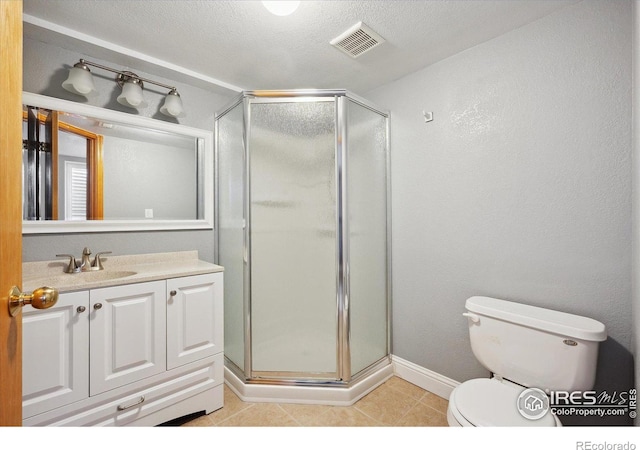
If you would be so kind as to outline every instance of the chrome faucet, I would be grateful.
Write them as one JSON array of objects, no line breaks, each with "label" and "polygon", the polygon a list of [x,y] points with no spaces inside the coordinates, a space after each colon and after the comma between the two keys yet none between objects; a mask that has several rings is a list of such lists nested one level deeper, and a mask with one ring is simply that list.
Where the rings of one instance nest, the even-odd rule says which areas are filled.
[{"label": "chrome faucet", "polygon": [[83,249],[82,258],[80,265],[74,256],[69,254],[58,254],[57,257],[69,257],[69,263],[65,271],[67,273],[77,273],[82,272],[104,270],[104,268],[100,256],[104,254],[111,254],[111,251],[97,253],[92,263],[90,259],[91,253],[89,248],[86,247]]},{"label": "chrome faucet", "polygon": [[91,254],[91,251],[86,246],[83,250],[82,256],[82,260],[80,266],[80,271],[87,271],[91,270],[92,265],[90,260],[89,258]]}]

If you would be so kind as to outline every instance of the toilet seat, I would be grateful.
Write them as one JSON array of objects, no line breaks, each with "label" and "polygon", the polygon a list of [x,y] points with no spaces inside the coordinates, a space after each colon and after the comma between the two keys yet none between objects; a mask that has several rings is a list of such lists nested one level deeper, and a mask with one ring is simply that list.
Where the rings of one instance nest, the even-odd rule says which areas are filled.
[{"label": "toilet seat", "polygon": [[522,416],[517,408],[517,398],[525,388],[517,384],[492,378],[483,378],[481,379],[473,379],[463,383],[454,389],[449,398],[449,414],[462,426],[491,426],[548,427],[561,426],[560,421],[550,412],[538,420],[531,420]]}]

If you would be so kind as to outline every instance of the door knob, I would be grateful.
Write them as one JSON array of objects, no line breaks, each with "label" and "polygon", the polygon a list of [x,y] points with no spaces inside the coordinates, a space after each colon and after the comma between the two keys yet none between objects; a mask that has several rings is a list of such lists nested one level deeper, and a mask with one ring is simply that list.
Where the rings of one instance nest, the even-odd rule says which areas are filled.
[{"label": "door knob", "polygon": [[29,305],[37,309],[46,309],[52,307],[57,301],[59,295],[57,289],[49,287],[41,287],[30,293],[22,293],[18,287],[14,286],[10,291],[9,296],[9,312],[12,317],[15,317],[22,306]]}]

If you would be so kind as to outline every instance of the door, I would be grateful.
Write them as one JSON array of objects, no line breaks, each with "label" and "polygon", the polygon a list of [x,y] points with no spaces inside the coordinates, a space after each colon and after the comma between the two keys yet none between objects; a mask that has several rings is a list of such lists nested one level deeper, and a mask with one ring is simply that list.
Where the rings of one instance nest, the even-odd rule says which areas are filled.
[{"label": "door", "polygon": [[249,170],[250,224],[249,252],[250,258],[251,338],[252,376],[268,378],[307,378],[333,380],[337,379],[337,269],[337,235],[336,105],[334,97],[278,100],[274,99],[253,99],[250,106],[251,129],[248,147]]},{"label": "door", "polygon": [[13,285],[21,286],[22,274],[21,152],[22,116],[22,0],[0,1],[0,68],[2,72],[0,79],[0,157],[0,381],[0,426],[20,426],[22,422],[22,364],[21,315],[11,318],[8,309],[8,293]]}]

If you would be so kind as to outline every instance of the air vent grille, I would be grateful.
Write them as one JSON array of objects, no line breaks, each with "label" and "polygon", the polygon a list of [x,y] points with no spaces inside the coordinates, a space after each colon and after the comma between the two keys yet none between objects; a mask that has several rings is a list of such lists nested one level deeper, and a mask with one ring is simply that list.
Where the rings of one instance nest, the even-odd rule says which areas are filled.
[{"label": "air vent grille", "polygon": [[384,38],[363,23],[359,22],[348,30],[330,42],[334,46],[350,56],[356,58],[385,42]]}]

